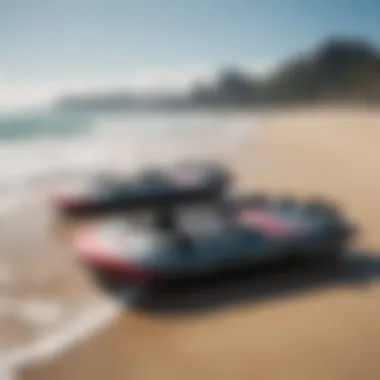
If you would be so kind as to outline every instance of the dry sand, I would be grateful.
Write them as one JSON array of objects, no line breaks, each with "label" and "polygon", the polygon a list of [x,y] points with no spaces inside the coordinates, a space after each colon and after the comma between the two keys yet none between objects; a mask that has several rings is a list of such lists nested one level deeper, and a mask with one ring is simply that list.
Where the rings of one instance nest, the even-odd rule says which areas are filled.
[{"label": "dry sand", "polygon": [[[129,309],[121,315],[106,329],[52,362],[26,369],[22,375],[24,380],[65,379],[96,380],[100,379],[127,380],[161,379],[165,380],[192,379],[278,379],[285,380],[380,379],[380,363],[377,356],[380,351],[380,287],[372,282],[369,286],[341,285],[292,297],[272,298],[265,301],[252,301],[204,313],[185,315],[168,314],[164,315]],[[368,110],[340,110],[283,111],[265,116],[260,134],[245,142],[227,161],[236,170],[242,188],[253,187],[277,192],[294,193],[303,196],[323,194],[339,200],[346,210],[362,227],[361,246],[368,248],[375,256],[380,247],[380,211],[379,207],[380,181],[379,173],[380,153],[380,113]]]}]

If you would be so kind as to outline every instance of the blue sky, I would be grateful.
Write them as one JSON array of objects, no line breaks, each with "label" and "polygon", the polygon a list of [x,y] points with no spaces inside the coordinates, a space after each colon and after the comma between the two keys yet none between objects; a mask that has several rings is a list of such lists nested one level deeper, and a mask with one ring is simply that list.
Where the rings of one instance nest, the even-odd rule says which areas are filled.
[{"label": "blue sky", "polygon": [[225,65],[237,65],[252,70],[264,70],[273,63],[285,57],[310,48],[326,36],[340,34],[369,38],[380,45],[380,30],[379,26],[380,4],[378,0],[155,0],[0,0],[0,88],[0,102],[7,97],[29,96],[33,93],[40,97],[69,88],[83,88],[93,85],[129,85],[136,88],[184,85],[193,77],[207,75],[212,69]]}]

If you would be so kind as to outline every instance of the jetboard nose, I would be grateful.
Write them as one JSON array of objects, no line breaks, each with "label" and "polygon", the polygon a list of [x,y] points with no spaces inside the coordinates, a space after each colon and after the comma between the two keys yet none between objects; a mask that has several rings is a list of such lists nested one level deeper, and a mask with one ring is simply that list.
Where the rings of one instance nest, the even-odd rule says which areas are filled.
[{"label": "jetboard nose", "polygon": [[100,231],[94,227],[83,227],[76,235],[74,239],[74,247],[84,264],[91,268],[96,268],[96,270],[101,270],[108,273],[124,277],[125,279],[142,280],[147,280],[151,278],[150,272],[140,267],[134,262],[121,257],[119,252],[111,247],[106,246],[101,242],[100,235]]},{"label": "jetboard nose", "polygon": [[50,193],[50,198],[54,204],[55,204],[61,207],[79,206],[87,203],[87,201],[85,197],[74,192],[67,191],[62,189],[60,190],[55,190]]}]

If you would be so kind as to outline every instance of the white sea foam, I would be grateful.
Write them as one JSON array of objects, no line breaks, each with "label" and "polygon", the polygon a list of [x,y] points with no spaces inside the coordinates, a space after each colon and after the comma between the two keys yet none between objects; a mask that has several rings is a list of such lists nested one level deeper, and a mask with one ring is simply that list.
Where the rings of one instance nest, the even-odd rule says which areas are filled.
[{"label": "white sea foam", "polygon": [[55,322],[62,316],[63,312],[63,306],[58,301],[50,300],[34,299],[30,299],[17,305],[17,307],[13,310],[20,316],[28,321],[38,325],[46,326]]},{"label": "white sea foam", "polygon": [[[195,159],[219,158],[235,147],[257,128],[257,117],[253,118],[253,114],[214,114],[205,112],[195,114],[140,115],[116,117],[99,117],[91,131],[57,138],[53,136],[5,141],[0,141],[0,221],[17,207],[21,207],[23,201],[31,196],[36,189],[40,189],[41,182],[64,178],[82,177],[100,169],[133,170],[144,164],[164,163],[179,159]],[[35,341],[18,348],[0,353],[0,378],[7,380],[18,366],[52,358],[78,341],[85,338],[99,327],[105,325],[115,314],[118,308],[110,302],[102,301],[79,310],[76,317],[63,321],[65,313],[58,300],[50,303],[32,298],[21,303],[6,294],[0,294],[0,313],[12,312],[33,324],[41,325],[46,324],[57,325],[56,330],[48,334],[44,333]],[[12,273],[2,260],[0,270],[0,285],[4,287],[12,283]]]},{"label": "white sea foam", "polygon": [[91,131],[86,134],[71,135],[63,138],[42,137],[37,139],[0,143],[0,188],[1,192],[12,186],[25,186],[34,181],[42,180],[50,176],[73,172],[84,172],[94,170],[100,167],[119,166],[131,169],[140,163],[173,160],[180,158],[215,158],[222,155],[245,137],[247,133],[255,128],[252,115],[215,115],[207,114],[153,116],[115,117],[107,119],[99,119]]},{"label": "white sea foam", "polygon": [[39,363],[53,359],[68,349],[85,339],[97,330],[106,325],[117,314],[118,310],[117,305],[108,301],[100,301],[96,304],[85,308],[79,313],[77,317],[69,320],[62,326],[61,326],[54,332],[41,337],[38,340],[18,349],[14,349],[5,354],[0,357],[0,376],[3,380],[3,374],[8,376],[9,379],[15,379],[15,374],[20,367]]}]

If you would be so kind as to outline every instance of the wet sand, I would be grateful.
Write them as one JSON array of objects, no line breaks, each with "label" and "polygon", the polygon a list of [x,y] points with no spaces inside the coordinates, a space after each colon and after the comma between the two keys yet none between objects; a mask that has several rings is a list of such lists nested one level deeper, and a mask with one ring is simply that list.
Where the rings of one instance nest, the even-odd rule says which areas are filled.
[{"label": "wet sand", "polygon": [[[380,366],[378,355],[380,348],[380,287],[373,282],[364,286],[341,283],[286,297],[274,297],[264,300],[247,300],[205,312],[183,314],[169,313],[150,313],[145,310],[129,308],[118,316],[110,326],[49,363],[31,365],[22,372],[21,378],[26,380],[65,379],[95,380],[108,378],[113,380],[178,379],[250,379],[257,378],[290,380],[337,379],[380,379]],[[246,141],[226,161],[236,172],[241,188],[252,187],[278,193],[289,193],[304,197],[321,194],[338,200],[347,213],[361,225],[361,239],[357,244],[375,258],[380,248],[380,212],[378,207],[380,190],[379,164],[380,160],[380,114],[373,111],[324,109],[273,113],[264,117],[261,133]],[[219,287],[207,297],[216,298]],[[61,246],[55,236],[55,248]]]}]

